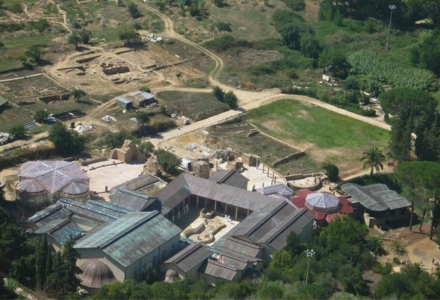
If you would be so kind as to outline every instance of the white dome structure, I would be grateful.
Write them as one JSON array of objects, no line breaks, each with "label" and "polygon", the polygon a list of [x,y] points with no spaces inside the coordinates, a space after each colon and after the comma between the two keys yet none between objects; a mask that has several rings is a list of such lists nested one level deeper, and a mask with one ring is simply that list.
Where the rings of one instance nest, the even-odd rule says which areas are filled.
[{"label": "white dome structure", "polygon": [[313,193],[306,196],[305,206],[311,210],[328,213],[334,213],[339,211],[341,206],[339,199],[333,195],[329,193]]}]

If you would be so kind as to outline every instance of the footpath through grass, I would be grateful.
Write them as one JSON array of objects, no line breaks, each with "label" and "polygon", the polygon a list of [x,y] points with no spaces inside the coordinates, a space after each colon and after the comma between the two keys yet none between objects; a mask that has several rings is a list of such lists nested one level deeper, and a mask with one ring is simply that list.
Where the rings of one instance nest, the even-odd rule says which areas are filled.
[{"label": "footpath through grass", "polygon": [[355,148],[368,146],[387,147],[389,139],[389,132],[354,119],[327,110],[319,107],[306,106],[296,101],[284,99],[251,111],[247,114],[247,119],[261,129],[262,131],[282,140],[288,140],[300,142],[311,143],[320,148],[332,148],[336,147]]}]

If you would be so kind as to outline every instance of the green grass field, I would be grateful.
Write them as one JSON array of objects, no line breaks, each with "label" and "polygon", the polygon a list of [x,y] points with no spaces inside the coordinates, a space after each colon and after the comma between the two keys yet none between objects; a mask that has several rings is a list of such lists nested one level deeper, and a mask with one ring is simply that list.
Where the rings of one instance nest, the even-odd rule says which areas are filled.
[{"label": "green grass field", "polygon": [[247,118],[260,129],[279,139],[286,140],[291,140],[313,144],[320,148],[333,148],[337,147],[354,148],[374,146],[381,147],[386,147],[389,139],[389,133],[384,130],[336,113],[331,112],[322,108],[305,106],[295,101],[289,100],[281,100],[257,109],[249,111]]},{"label": "green grass field", "polygon": [[228,110],[230,108],[225,104],[219,101],[210,93],[195,93],[171,91],[163,91],[165,92],[160,92],[156,95],[160,102],[166,105],[169,113],[174,113],[185,116],[195,121],[201,120]]}]

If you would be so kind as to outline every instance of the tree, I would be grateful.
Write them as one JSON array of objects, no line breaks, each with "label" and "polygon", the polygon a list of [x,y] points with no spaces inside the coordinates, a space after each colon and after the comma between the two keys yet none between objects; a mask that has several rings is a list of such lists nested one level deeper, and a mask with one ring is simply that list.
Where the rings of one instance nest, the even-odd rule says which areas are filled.
[{"label": "tree", "polygon": [[41,58],[43,51],[40,47],[41,46],[33,45],[26,50],[24,54],[28,57],[29,57],[31,61],[37,64],[38,64],[42,61]]},{"label": "tree", "polygon": [[132,27],[125,27],[119,31],[119,39],[123,41],[126,46],[134,46],[138,45],[141,41],[140,34]]},{"label": "tree", "polygon": [[321,47],[318,41],[312,35],[308,35],[306,36],[301,38],[300,44],[301,52],[307,57],[309,57],[317,60],[321,51]]},{"label": "tree", "polygon": [[367,150],[363,152],[363,156],[359,160],[364,163],[363,166],[364,171],[365,169],[370,168],[370,177],[374,176],[373,175],[373,171],[376,170],[377,174],[380,170],[383,170],[383,165],[385,161],[386,163],[386,158],[382,151],[378,148],[376,147],[372,147]]},{"label": "tree", "polygon": [[212,93],[216,99],[222,102],[224,102],[224,97],[225,93],[223,89],[218,86],[214,86],[212,92]]},{"label": "tree", "polygon": [[80,98],[81,98],[87,95],[88,94],[84,91],[80,89],[74,89],[71,93],[71,94],[74,98],[76,102],[79,102]]},{"label": "tree", "polygon": [[80,279],[78,279],[77,275],[82,273],[82,270],[76,266],[76,262],[80,257],[79,253],[74,247],[75,242],[73,238],[70,238],[67,242],[63,247],[62,252],[62,256],[64,263],[65,280],[64,285],[64,292],[75,292],[80,282]]},{"label": "tree", "polygon": [[214,4],[214,5],[218,6],[222,6],[224,4],[224,0],[211,0]]},{"label": "tree", "polygon": [[40,244],[37,250],[36,259],[36,277],[37,287],[40,291],[43,290],[46,280],[46,262],[48,254],[48,246],[47,241],[45,233],[42,240],[41,238]]},{"label": "tree", "polygon": [[284,42],[287,47],[294,50],[300,50],[301,40],[300,28],[294,23],[287,23],[279,29],[279,31]]},{"label": "tree", "polygon": [[76,50],[78,49],[78,46],[81,41],[81,37],[75,32],[73,32],[73,33],[69,35],[68,39],[68,43],[74,45]]},{"label": "tree", "polygon": [[39,123],[42,123],[48,118],[48,114],[46,110],[37,110],[34,116],[34,120]]},{"label": "tree", "polygon": [[318,63],[320,67],[331,67],[330,72],[335,76],[342,79],[346,78],[350,69],[350,65],[347,60],[343,52],[339,50],[332,48],[328,48],[322,52],[319,57]]},{"label": "tree", "polygon": [[84,149],[84,139],[75,132],[69,131],[64,124],[60,122],[56,122],[52,127],[50,131],[48,139],[53,142],[59,154],[66,156],[74,155],[80,152]]},{"label": "tree", "polygon": [[161,149],[159,149],[154,152],[157,157],[158,164],[161,166],[164,171],[170,174],[175,173],[176,169],[176,167],[180,165],[181,163],[181,159],[174,154],[168,151]]},{"label": "tree", "polygon": [[326,173],[328,178],[331,182],[335,182],[339,181],[339,168],[335,165],[331,163],[325,163],[320,167],[325,170]]},{"label": "tree", "polygon": [[143,281],[144,280],[146,284],[151,285],[157,281],[158,281],[158,276],[157,272],[154,267],[150,264],[146,265],[148,266],[142,271],[141,277]]},{"label": "tree", "polygon": [[238,100],[236,96],[233,91],[228,91],[228,92],[224,94],[224,102],[232,109],[234,109],[238,107]]},{"label": "tree", "polygon": [[79,32],[79,36],[80,38],[82,43],[84,44],[88,44],[90,43],[91,35],[92,37],[92,32],[85,29],[83,29]]},{"label": "tree", "polygon": [[131,17],[134,19],[138,18],[142,16],[138,9],[137,5],[133,4],[135,3],[130,3],[129,7],[128,5],[128,10]]},{"label": "tree", "polygon": [[356,77],[352,76],[348,76],[346,80],[344,82],[344,89],[347,90],[359,90],[359,83]]},{"label": "tree", "polygon": [[154,151],[155,146],[149,141],[145,142],[142,142],[139,146],[139,150],[144,156],[149,157]]},{"label": "tree", "polygon": [[5,46],[5,45],[1,40],[0,42],[0,48],[4,48]]},{"label": "tree", "polygon": [[15,139],[24,139],[26,136],[26,130],[24,126],[22,125],[14,125],[9,129],[9,133],[14,136]]},{"label": "tree", "polygon": [[[433,218],[431,222],[430,237],[432,239],[434,226],[437,213],[438,197],[440,193],[440,187],[437,182],[440,182],[440,163],[425,161],[413,161],[400,164],[396,166],[394,171],[396,176],[399,181],[413,190],[416,190],[425,199],[432,199],[434,208],[433,211]],[[412,201],[411,217],[410,222],[410,230],[412,230],[412,225],[414,202],[414,197]]]}]

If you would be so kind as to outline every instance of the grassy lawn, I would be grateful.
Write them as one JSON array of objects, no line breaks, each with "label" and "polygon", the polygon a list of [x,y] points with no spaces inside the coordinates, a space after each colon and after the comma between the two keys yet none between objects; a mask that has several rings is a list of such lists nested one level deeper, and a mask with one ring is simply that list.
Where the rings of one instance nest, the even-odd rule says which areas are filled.
[{"label": "grassy lawn", "polygon": [[371,146],[386,147],[389,139],[389,133],[384,130],[336,113],[331,112],[322,108],[305,106],[295,101],[287,100],[281,100],[271,104],[252,110],[248,114],[248,119],[263,131],[268,133],[273,136],[286,141],[291,140],[299,142],[311,143],[320,148],[335,148],[333,147],[355,148]]},{"label": "grassy lawn", "polygon": [[228,110],[230,108],[225,104],[219,101],[210,93],[191,93],[187,92],[165,91],[164,92],[160,92],[156,95],[160,102],[166,105],[168,113],[174,113],[185,116],[195,121],[201,120]]}]

